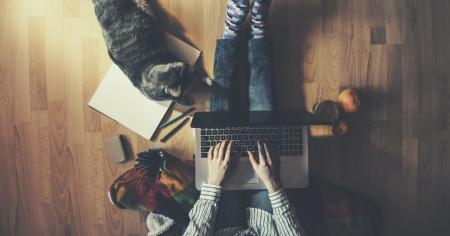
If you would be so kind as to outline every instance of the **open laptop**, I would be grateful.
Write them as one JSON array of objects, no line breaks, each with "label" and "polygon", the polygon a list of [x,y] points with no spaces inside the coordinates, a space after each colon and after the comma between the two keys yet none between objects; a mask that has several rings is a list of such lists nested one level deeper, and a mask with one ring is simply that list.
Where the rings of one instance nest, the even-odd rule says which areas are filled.
[{"label": "open laptop", "polygon": [[[234,151],[242,153],[240,158],[234,161],[233,166],[229,170],[228,176],[223,183],[223,188],[227,190],[264,189],[265,187],[254,171],[248,159],[247,150],[253,152],[256,158],[258,155],[256,140],[265,140],[271,145],[275,145],[279,148],[280,156],[280,172],[281,182],[284,188],[305,188],[309,182],[308,153],[308,125],[322,125],[330,123],[322,121],[316,119],[313,114],[305,111],[252,111],[245,114],[234,112],[195,112],[191,125],[195,130],[196,145],[195,158],[195,176],[196,188],[200,190],[202,185],[206,182],[208,175],[208,163],[207,156],[209,148],[219,142],[226,140],[234,140]],[[233,156],[230,158],[237,158]]]}]

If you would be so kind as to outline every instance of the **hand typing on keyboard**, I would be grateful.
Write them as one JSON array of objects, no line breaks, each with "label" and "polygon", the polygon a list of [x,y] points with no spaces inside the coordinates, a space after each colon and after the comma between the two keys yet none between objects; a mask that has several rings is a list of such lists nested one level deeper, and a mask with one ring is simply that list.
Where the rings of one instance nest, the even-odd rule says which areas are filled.
[{"label": "hand typing on keyboard", "polygon": [[[270,150],[266,142],[257,140],[257,144],[259,157],[257,161],[251,151],[246,150],[247,153],[252,166],[258,176],[266,187],[269,193],[278,191],[281,187],[279,180],[279,154],[274,152],[274,149]],[[218,143],[208,149],[208,176],[207,183],[220,186],[225,178],[228,169],[230,164],[230,160],[233,150],[233,141],[225,140]]]},{"label": "hand typing on keyboard", "polygon": [[207,183],[220,186],[222,183],[226,175],[226,171],[228,170],[233,143],[232,141],[222,141],[213,146],[211,146],[208,152],[208,176]]},{"label": "hand typing on keyboard", "polygon": [[277,192],[281,187],[279,180],[279,155],[273,151],[269,150],[269,149],[266,143],[262,141],[258,141],[258,154],[259,156],[258,161],[256,161],[252,152],[248,151],[248,156],[253,168],[259,177],[266,187],[269,193]]}]

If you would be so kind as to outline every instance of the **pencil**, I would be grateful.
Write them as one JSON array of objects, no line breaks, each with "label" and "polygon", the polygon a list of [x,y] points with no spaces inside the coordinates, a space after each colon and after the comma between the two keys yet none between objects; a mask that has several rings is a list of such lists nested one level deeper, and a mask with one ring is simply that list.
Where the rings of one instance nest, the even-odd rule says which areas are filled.
[{"label": "pencil", "polygon": [[179,115],[172,119],[165,122],[159,126],[159,129],[166,127],[174,123],[182,118],[194,110],[195,110],[195,107],[193,107],[183,112]]},{"label": "pencil", "polygon": [[172,130],[159,141],[163,143],[164,143],[177,133],[190,119],[190,117],[186,117],[185,119]]}]

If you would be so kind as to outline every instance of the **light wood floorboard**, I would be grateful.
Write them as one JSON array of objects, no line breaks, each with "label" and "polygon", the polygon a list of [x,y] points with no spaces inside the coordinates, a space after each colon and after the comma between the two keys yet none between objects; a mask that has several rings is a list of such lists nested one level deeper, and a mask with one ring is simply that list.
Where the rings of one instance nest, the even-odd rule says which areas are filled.
[{"label": "light wood floorboard", "polygon": [[[363,111],[350,119],[351,133],[345,137],[331,137],[329,128],[319,127],[312,130],[310,153],[311,173],[368,198],[382,209],[384,220],[383,235],[449,235],[450,228],[450,1],[442,0],[273,0],[270,19],[270,26],[273,45],[277,106],[283,109],[309,109],[318,101],[336,98],[341,89],[351,87],[360,90],[365,105]],[[151,143],[88,107],[87,103],[111,63],[89,0],[17,0],[0,2],[0,135],[0,235],[142,235],[146,233],[143,216],[133,212],[114,208],[108,202],[106,192],[113,179],[133,165],[132,161],[119,165],[111,163],[105,156],[104,141],[114,135],[123,134],[129,139],[134,154],[149,147],[161,147],[183,159],[191,159],[194,149],[191,129],[186,127],[167,144]],[[157,0],[158,10],[165,28],[204,52],[200,65],[211,77],[216,39],[222,34],[226,0]],[[195,89],[196,107],[201,110],[208,109],[207,90]]]}]

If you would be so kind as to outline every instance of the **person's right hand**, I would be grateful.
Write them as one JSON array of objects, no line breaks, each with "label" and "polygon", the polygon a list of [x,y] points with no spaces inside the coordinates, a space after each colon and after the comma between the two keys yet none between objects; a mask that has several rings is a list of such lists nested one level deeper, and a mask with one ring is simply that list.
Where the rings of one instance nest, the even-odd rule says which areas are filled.
[{"label": "person's right hand", "polygon": [[269,193],[275,192],[279,190],[281,186],[279,182],[279,168],[276,161],[274,161],[275,155],[271,153],[265,142],[258,141],[259,161],[256,161],[253,154],[248,150],[249,159],[253,168],[259,177],[266,187]]}]

